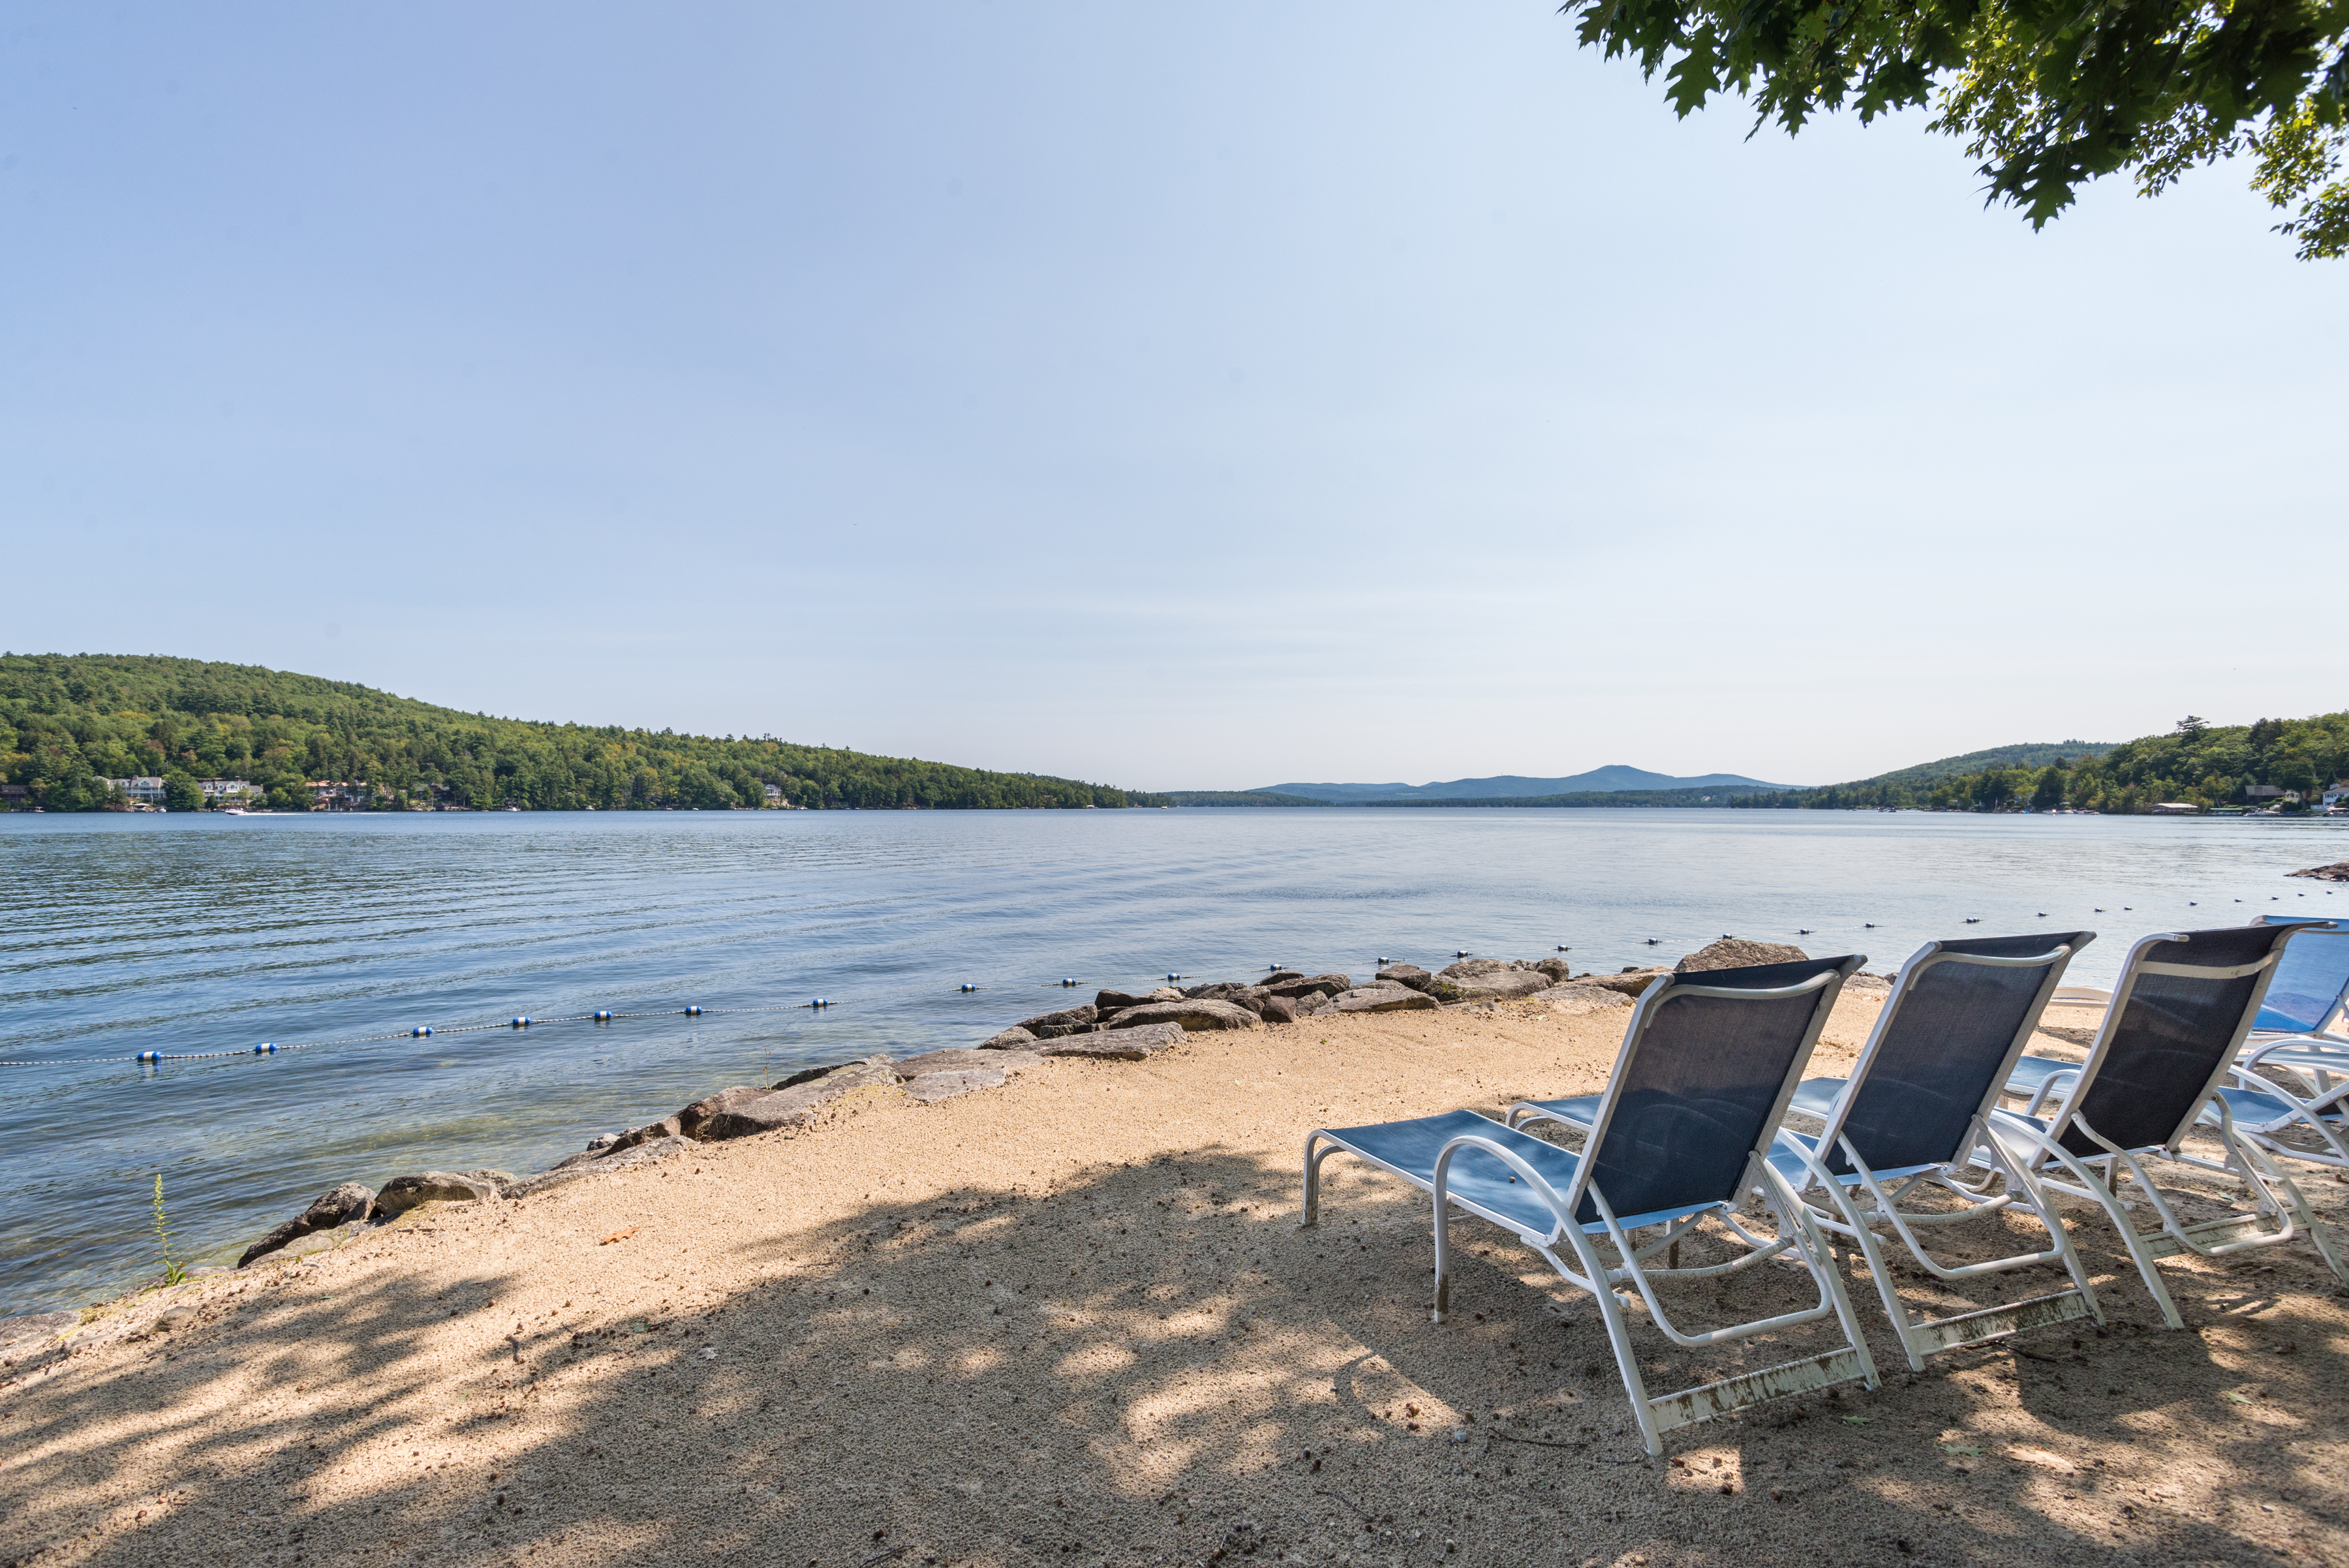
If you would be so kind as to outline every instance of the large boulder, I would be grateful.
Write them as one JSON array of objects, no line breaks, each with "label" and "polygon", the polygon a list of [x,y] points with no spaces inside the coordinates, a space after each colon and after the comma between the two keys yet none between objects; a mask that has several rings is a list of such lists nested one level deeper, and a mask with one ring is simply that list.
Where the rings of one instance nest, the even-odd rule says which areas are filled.
[{"label": "large boulder", "polygon": [[1531,967],[1548,978],[1552,984],[1564,983],[1571,978],[1571,968],[1569,962],[1564,958],[1553,956],[1535,962]]},{"label": "large boulder", "polygon": [[367,1219],[373,1210],[375,1193],[359,1183],[346,1183],[316,1198],[303,1212],[277,1227],[243,1253],[236,1267],[244,1268],[256,1259],[321,1230],[332,1229]]},{"label": "large boulder", "polygon": [[1538,970],[1496,960],[1468,959],[1446,967],[1430,981],[1431,993],[1446,1002],[1504,1000],[1526,996],[1549,987],[1554,981]]},{"label": "large boulder", "polygon": [[1044,1044],[1038,1048],[1042,1055],[1136,1061],[1184,1042],[1186,1033],[1180,1023],[1172,1022],[1139,1025],[1071,1036]]},{"label": "large boulder", "polygon": [[1103,990],[1098,992],[1094,1005],[1097,1016],[1105,1017],[1115,1012],[1154,1001],[1181,1000],[1188,993],[1170,986],[1163,985],[1146,992],[1132,993],[1112,990]]},{"label": "large boulder", "polygon": [[1531,1000],[1547,1003],[1552,1013],[1574,1016],[1627,1011],[1634,1005],[1632,998],[1619,992],[1588,983],[1568,983],[1535,993]]},{"label": "large boulder", "polygon": [[804,1124],[820,1109],[856,1089],[875,1086],[895,1087],[899,1080],[888,1057],[881,1056],[833,1068],[812,1079],[798,1075],[765,1094],[732,1099],[700,1124],[698,1137],[704,1141],[718,1141],[755,1135]]},{"label": "large boulder", "polygon": [[1299,1015],[1296,1003],[1289,999],[1281,997],[1266,997],[1259,1017],[1268,1024],[1294,1023]]},{"label": "large boulder", "polygon": [[1637,998],[1658,978],[1674,971],[1657,967],[1631,966],[1613,975],[1589,975],[1579,978],[1571,983],[1600,988],[1619,992],[1629,997]]},{"label": "large boulder", "polygon": [[1023,1027],[1015,1026],[1002,1031],[979,1044],[976,1049],[988,1051],[1012,1050],[1024,1051],[1037,1044],[1037,1036]]},{"label": "large boulder", "polygon": [[999,1068],[944,1070],[917,1075],[905,1081],[904,1086],[906,1096],[919,1103],[927,1104],[979,1089],[1001,1086],[1007,1080],[1007,1072]]},{"label": "large boulder", "polygon": [[2290,877],[2309,878],[2335,882],[2349,882],[2349,860],[2324,866],[2298,870],[2285,874]]},{"label": "large boulder", "polygon": [[1125,1009],[1105,1021],[1105,1028],[1111,1033],[1149,1024],[1175,1023],[1191,1032],[1253,1028],[1259,1024],[1259,1015],[1234,1003],[1208,999],[1183,999],[1168,1002],[1154,1002]]},{"label": "large boulder", "polygon": [[389,1219],[429,1201],[470,1202],[498,1198],[499,1186],[469,1176],[440,1172],[429,1172],[392,1179],[375,1195],[372,1215]]},{"label": "large boulder", "polygon": [[1266,1002],[1276,999],[1267,987],[1238,982],[1217,982],[1186,989],[1178,994],[1184,999],[1224,1001],[1243,1008],[1263,1017]]},{"label": "large boulder", "polygon": [[740,1105],[775,1092],[775,1088],[765,1085],[735,1085],[692,1103],[669,1118],[678,1135],[699,1141],[704,1137],[703,1130],[714,1117]]},{"label": "large boulder", "polygon": [[1268,995],[1277,995],[1297,1000],[1308,994],[1329,996],[1353,987],[1350,976],[1342,973],[1325,973],[1309,977],[1296,974],[1292,971],[1283,971],[1258,984]]},{"label": "large boulder", "polygon": [[1724,937],[1682,958],[1676,966],[1676,972],[1682,973],[1771,964],[1805,961],[1810,956],[1798,947]]},{"label": "large boulder", "polygon": [[1402,985],[1391,983],[1350,989],[1330,998],[1324,1011],[1331,1012],[1381,1012],[1411,1010],[1434,1010],[1439,1004],[1433,996]]},{"label": "large boulder", "polygon": [[891,1066],[895,1075],[902,1081],[930,1074],[957,1071],[1014,1072],[1040,1064],[1041,1055],[1033,1051],[973,1050],[949,1048],[937,1050],[894,1062]]},{"label": "large boulder", "polygon": [[1091,1003],[1042,1014],[1022,1022],[1015,1026],[1026,1030],[1038,1039],[1052,1039],[1092,1029],[1100,1018],[1099,1009]]},{"label": "large boulder", "polygon": [[1405,961],[1390,965],[1378,971],[1375,977],[1378,981],[1400,984],[1414,990],[1428,991],[1434,977],[1428,971]]}]

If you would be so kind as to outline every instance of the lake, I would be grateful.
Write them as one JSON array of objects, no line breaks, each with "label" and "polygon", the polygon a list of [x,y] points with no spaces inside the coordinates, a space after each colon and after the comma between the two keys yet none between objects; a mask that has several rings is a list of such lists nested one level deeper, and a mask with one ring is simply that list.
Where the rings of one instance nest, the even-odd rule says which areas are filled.
[{"label": "lake", "polygon": [[[154,1276],[150,1191],[163,1175],[175,1244],[196,1262],[222,1262],[329,1186],[431,1168],[539,1169],[600,1133],[648,1121],[715,1089],[871,1054],[965,1044],[1102,986],[1247,977],[1274,964],[1367,976],[1382,956],[1439,969],[1455,952],[1538,958],[1565,943],[1578,970],[1669,961],[1723,934],[1795,942],[1818,955],[1858,950],[1885,971],[1927,938],[2086,927],[2103,934],[2071,971],[2083,982],[2108,979],[2137,935],[2291,909],[2313,913],[2349,899],[2285,871],[2349,857],[2349,823],[1811,812],[1488,809],[378,815],[0,815],[0,1316],[85,1302]],[[605,1009],[636,1017],[503,1027],[516,1014],[556,1020]],[[140,1052],[231,1055],[140,1064]]]}]

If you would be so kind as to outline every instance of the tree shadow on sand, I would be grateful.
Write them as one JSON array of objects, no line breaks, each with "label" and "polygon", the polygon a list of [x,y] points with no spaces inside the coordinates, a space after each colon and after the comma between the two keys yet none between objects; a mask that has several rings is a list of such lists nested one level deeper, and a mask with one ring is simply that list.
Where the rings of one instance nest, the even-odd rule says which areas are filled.
[{"label": "tree shadow on sand", "polygon": [[[1906,1370],[1864,1277],[1851,1282],[1885,1384],[1782,1402],[1674,1433],[1665,1459],[1642,1455],[1597,1312],[1497,1231],[1464,1222],[1453,1323],[1431,1324],[1424,1199],[1375,1171],[1332,1161],[1319,1230],[1299,1231],[1295,1169],[1213,1148],[1186,1157],[1090,1168],[1045,1194],[972,1189],[918,1202],[871,1202],[847,1220],[748,1243],[728,1269],[757,1282],[719,1294],[694,1287],[694,1259],[614,1247],[610,1266],[670,1283],[668,1304],[636,1316],[584,1317],[525,1277],[484,1273],[440,1289],[388,1270],[327,1301],[288,1268],[204,1322],[38,1392],[19,1388],[0,1433],[0,1562],[245,1563],[735,1561],[833,1568],[902,1563],[2251,1563],[2340,1550],[2333,1525],[2284,1504],[2330,1492],[2343,1382],[2339,1303],[2304,1251],[2220,1268],[2170,1264],[2190,1332],[2164,1333],[2108,1230],[2083,1216],[2074,1228],[2106,1302],[2106,1329],[2064,1324]],[[1634,1314],[1635,1335],[1661,1390],[1826,1348],[1813,1330],[1698,1359],[1673,1351]],[[1809,1287],[1765,1270],[1719,1289],[1740,1316]]]}]

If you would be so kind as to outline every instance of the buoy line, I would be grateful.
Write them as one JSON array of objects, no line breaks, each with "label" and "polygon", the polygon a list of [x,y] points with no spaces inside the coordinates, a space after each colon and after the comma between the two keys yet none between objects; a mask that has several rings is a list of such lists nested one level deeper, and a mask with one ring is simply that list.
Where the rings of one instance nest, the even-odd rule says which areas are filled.
[{"label": "buoy line", "polygon": [[673,1016],[703,1017],[829,1010],[840,1004],[837,999],[820,996],[804,1002],[719,1009],[691,1003],[682,1008],[639,1012],[600,1010],[586,1014],[543,1017],[515,1015],[501,1021],[441,1025],[419,1024],[385,1033],[295,1043],[264,1042],[244,1048],[203,1052],[143,1051],[129,1054],[86,1058],[0,1059],[0,1067],[33,1067],[130,1063],[152,1065],[169,1062],[189,1062],[271,1055],[316,1049],[503,1030],[517,1032],[543,1025],[582,1023],[606,1023],[623,1020]]}]

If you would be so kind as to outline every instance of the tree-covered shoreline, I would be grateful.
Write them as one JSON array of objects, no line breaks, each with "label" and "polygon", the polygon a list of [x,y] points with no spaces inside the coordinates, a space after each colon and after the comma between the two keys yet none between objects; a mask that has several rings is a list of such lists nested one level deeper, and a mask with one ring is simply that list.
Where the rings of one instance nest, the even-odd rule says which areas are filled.
[{"label": "tree-covered shoreline", "polygon": [[2282,799],[2265,791],[2282,791],[2312,802],[2317,791],[2349,774],[2349,711],[2295,720],[2262,719],[2250,725],[2220,726],[2190,715],[2167,733],[2137,738],[2093,755],[2060,759],[2042,766],[1992,767],[1943,777],[1917,777],[1922,768],[1810,790],[1747,795],[1729,804],[1754,809],[1903,809],[2002,811],[2072,809],[2126,815],[2172,803],[2206,808]]},{"label": "tree-covered shoreline", "polygon": [[133,775],[249,778],[274,809],[309,809],[319,781],[368,786],[359,809],[725,809],[778,805],[815,809],[1054,809],[1166,805],[1163,797],[1055,777],[996,772],[744,736],[706,737],[605,726],[547,723],[462,713],[351,683],[254,667],[158,656],[0,654],[0,781],[24,789],[19,804],[52,811],[99,810],[117,803],[103,781]]}]

